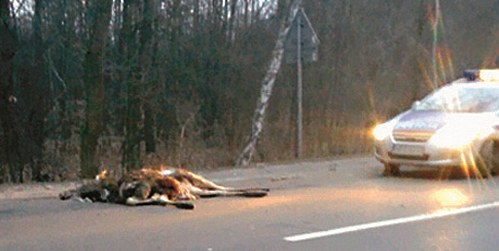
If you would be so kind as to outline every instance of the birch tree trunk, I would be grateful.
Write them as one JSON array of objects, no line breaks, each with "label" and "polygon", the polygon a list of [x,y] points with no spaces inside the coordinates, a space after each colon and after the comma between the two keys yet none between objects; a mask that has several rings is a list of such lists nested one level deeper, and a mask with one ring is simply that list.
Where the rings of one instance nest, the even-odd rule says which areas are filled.
[{"label": "birch tree trunk", "polygon": [[258,99],[256,108],[252,122],[252,129],[249,141],[236,161],[236,166],[245,166],[249,164],[254,153],[260,134],[263,129],[263,124],[268,103],[271,96],[274,83],[280,68],[284,51],[284,43],[292,24],[292,22],[298,10],[302,0],[294,0],[290,7],[289,13],[287,18],[281,26],[277,40],[274,49],[273,49],[271,61],[266,74],[261,84],[260,96]]}]

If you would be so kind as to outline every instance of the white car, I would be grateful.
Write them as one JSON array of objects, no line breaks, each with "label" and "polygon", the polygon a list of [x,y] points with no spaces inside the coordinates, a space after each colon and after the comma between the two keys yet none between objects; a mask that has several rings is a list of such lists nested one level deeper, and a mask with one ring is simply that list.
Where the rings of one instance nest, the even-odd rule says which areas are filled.
[{"label": "white car", "polygon": [[401,165],[440,167],[454,167],[461,168],[465,173],[474,175],[478,177],[486,177],[499,173],[499,69],[493,70],[466,70],[463,78],[446,85],[436,90],[420,101],[415,102],[410,110],[405,111],[387,122],[377,125],[373,130],[373,135],[375,139],[375,148],[374,152],[376,159],[385,165],[385,175],[399,175]]}]

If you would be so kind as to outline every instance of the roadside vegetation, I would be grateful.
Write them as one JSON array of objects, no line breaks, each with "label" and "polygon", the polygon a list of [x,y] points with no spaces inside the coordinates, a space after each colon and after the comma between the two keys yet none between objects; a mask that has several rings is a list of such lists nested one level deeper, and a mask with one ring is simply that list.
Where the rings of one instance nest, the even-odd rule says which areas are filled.
[{"label": "roadside vegetation", "polygon": [[[102,168],[112,169],[118,173],[148,165],[165,164],[188,167],[192,169],[231,166],[247,141],[261,82],[267,68],[281,22],[286,18],[291,0],[0,0],[0,183],[12,182],[73,180],[92,177]],[[365,153],[371,150],[370,130],[373,125],[405,109],[438,85],[457,78],[465,68],[498,67],[499,43],[499,2],[495,0],[468,0],[442,1],[437,9],[434,0],[406,0],[366,1],[333,0],[329,1],[303,1],[304,8],[320,40],[319,61],[303,65],[303,158],[325,158],[338,155]],[[283,65],[277,77],[262,134],[252,162],[288,160],[294,159],[296,65]]]}]

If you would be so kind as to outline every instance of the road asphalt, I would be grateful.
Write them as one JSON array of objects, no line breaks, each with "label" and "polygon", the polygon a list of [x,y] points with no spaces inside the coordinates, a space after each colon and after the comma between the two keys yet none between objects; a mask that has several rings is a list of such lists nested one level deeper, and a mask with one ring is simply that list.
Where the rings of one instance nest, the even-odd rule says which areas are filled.
[{"label": "road asphalt", "polygon": [[297,163],[270,165],[258,165],[247,168],[197,172],[210,179],[225,186],[242,187],[267,187],[271,189],[268,196],[261,198],[214,198],[195,201],[195,210],[185,210],[160,206],[132,207],[101,203],[83,203],[76,201],[60,201],[56,197],[61,190],[76,184],[33,184],[26,186],[2,186],[0,204],[0,250],[202,250],[206,251],[229,250],[429,250],[499,250],[499,177],[485,179],[447,178],[444,171],[402,168],[402,177],[382,177],[383,166],[369,156],[320,161],[304,161]]}]

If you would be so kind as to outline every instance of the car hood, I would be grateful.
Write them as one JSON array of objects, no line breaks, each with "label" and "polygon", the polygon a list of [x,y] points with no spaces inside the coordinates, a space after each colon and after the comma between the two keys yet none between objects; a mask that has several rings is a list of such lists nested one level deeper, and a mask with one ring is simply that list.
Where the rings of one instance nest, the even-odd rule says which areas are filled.
[{"label": "car hood", "polygon": [[435,111],[412,111],[410,110],[400,116],[397,121],[394,127],[394,131],[415,131],[434,132],[446,125],[450,123],[468,124],[472,121],[484,121],[485,118],[490,118],[490,116],[486,116],[483,114],[457,113],[451,113]]}]

